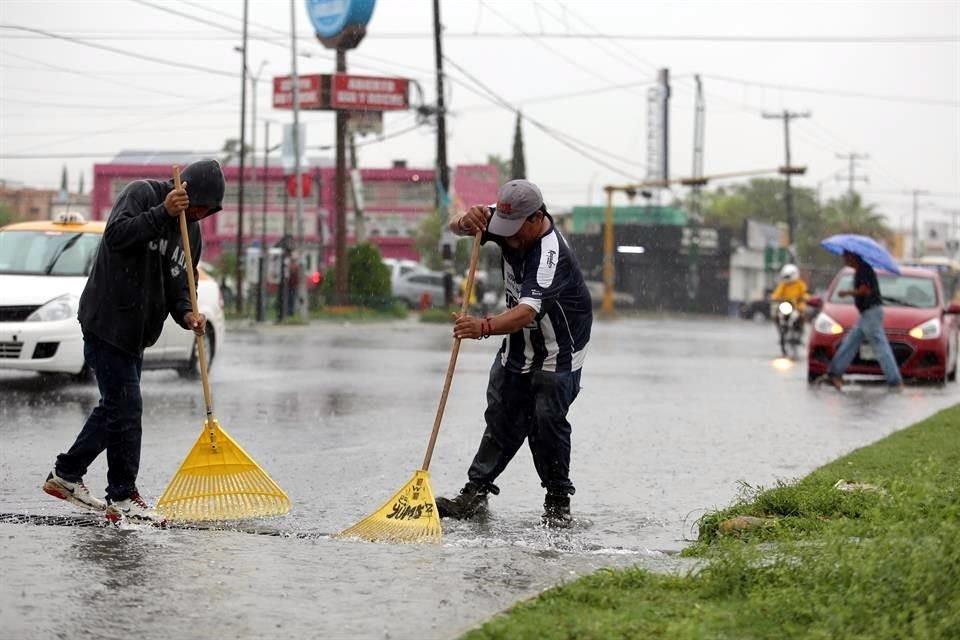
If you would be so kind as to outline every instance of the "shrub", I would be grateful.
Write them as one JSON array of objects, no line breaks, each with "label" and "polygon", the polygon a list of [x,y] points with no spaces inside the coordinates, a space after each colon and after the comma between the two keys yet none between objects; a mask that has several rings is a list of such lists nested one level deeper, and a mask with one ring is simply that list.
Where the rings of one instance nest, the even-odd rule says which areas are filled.
[{"label": "shrub", "polygon": [[[392,306],[390,275],[388,267],[383,263],[379,249],[372,244],[364,243],[349,248],[347,252],[348,276],[348,304],[381,309]],[[333,302],[336,278],[336,266],[327,271],[321,286],[328,305]]]}]

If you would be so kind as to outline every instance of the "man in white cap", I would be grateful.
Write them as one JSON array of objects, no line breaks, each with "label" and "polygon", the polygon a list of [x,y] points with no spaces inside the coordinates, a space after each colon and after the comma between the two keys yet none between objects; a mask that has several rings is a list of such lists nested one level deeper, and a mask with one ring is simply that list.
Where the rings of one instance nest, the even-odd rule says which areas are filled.
[{"label": "man in white cap", "polygon": [[487,391],[486,428],[468,473],[468,481],[457,497],[437,499],[439,516],[466,519],[486,514],[488,494],[500,493],[493,483],[527,439],[545,494],[543,521],[547,526],[570,526],[570,497],[576,491],[569,477],[571,428],[566,412],[579,393],[581,372],[592,326],[592,302],[573,252],[547,212],[540,190],[527,180],[513,180],[500,187],[496,206],[475,205],[450,223],[449,228],[454,234],[468,236],[483,231],[483,242],[493,242],[501,248],[507,310],[493,317],[457,316],[454,328],[455,337],[479,339],[495,335],[505,335],[491,370]]}]

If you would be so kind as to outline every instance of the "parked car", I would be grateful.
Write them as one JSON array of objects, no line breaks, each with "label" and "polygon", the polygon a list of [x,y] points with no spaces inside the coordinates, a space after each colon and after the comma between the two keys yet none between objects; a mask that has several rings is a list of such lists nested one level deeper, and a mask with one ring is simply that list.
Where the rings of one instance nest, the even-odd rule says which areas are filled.
[{"label": "parked car", "polygon": [[384,258],[381,261],[387,266],[390,271],[391,281],[391,286],[394,286],[400,277],[414,271],[427,271],[426,267],[421,263],[408,259]]},{"label": "parked car", "polygon": [[[903,377],[943,382],[956,380],[958,351],[958,324],[956,314],[960,313],[960,305],[945,299],[938,272],[927,269],[903,267],[899,276],[882,272],[877,273],[884,306],[884,329]],[[825,372],[843,337],[858,320],[859,314],[850,297],[840,298],[837,291],[852,289],[853,269],[843,268],[834,278],[824,298],[810,298],[808,304],[819,309],[812,325],[808,348],[808,378],[811,382]],[[865,341],[847,373],[882,376],[873,346]]]},{"label": "parked car", "polygon": [[764,321],[772,319],[771,311],[772,305],[770,297],[772,293],[773,289],[766,289],[764,292],[764,298],[752,300],[744,303],[740,306],[739,313],[741,318],[758,322]]},{"label": "parked car", "polygon": [[[77,316],[77,308],[105,228],[105,222],[88,222],[74,213],[55,220],[18,223],[0,228],[0,369],[9,369],[86,376],[87,369],[84,363],[81,331]],[[183,375],[198,374],[197,350],[193,332],[184,329],[168,317],[158,341],[144,352],[144,369],[174,368]],[[223,302],[217,282],[200,269],[198,285],[198,308],[208,319],[205,346],[211,365],[225,337]]]},{"label": "parked car", "polygon": [[444,273],[439,271],[421,270],[414,270],[399,276],[393,287],[393,294],[394,298],[404,303],[410,308],[419,308],[424,301],[424,295],[429,296],[428,306],[437,307],[443,307],[445,302]]}]

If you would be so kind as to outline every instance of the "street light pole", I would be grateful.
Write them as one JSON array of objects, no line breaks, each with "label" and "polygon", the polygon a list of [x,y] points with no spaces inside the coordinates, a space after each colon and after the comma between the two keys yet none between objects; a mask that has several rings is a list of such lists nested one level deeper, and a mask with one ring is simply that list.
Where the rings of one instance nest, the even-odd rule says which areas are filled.
[{"label": "street light pole", "polygon": [[268,254],[266,235],[266,220],[268,197],[269,177],[268,172],[269,168],[268,159],[270,150],[269,141],[269,120],[265,120],[264,127],[264,155],[262,177],[263,188],[261,218],[261,250],[258,277],[257,322],[265,322],[265,270]]},{"label": "street light pole", "polygon": [[290,5],[291,33],[291,51],[293,91],[293,147],[295,158],[294,162],[295,168],[297,227],[298,236],[297,243],[298,252],[297,259],[299,264],[297,288],[298,302],[297,308],[302,321],[307,321],[307,313],[306,288],[304,268],[304,226],[303,189],[301,157],[303,150],[300,144],[300,132],[299,113],[300,105],[299,78],[297,66],[296,18],[295,1],[291,0]]},{"label": "street light pole", "polygon": [[246,82],[248,70],[247,63],[248,29],[248,0],[244,0],[243,5],[242,58],[242,75],[240,139],[240,147],[237,210],[237,236],[236,240],[237,262],[236,273],[237,277],[236,310],[239,315],[243,313],[244,266],[243,235],[245,162],[246,150],[245,146],[246,126]]},{"label": "street light pole", "polygon": [[[251,86],[251,130],[250,137],[251,167],[252,173],[251,177],[252,183],[256,183],[257,178],[256,173],[256,132],[257,110],[257,87],[260,76],[268,61],[263,60],[260,65],[256,74],[250,74],[248,68],[245,72],[249,75]],[[257,305],[256,313],[257,321],[262,321],[262,294],[260,286],[262,278],[262,268],[263,252],[267,249],[262,245],[261,247],[260,268],[258,268],[258,282]],[[266,189],[265,177],[264,179],[264,189]]]}]

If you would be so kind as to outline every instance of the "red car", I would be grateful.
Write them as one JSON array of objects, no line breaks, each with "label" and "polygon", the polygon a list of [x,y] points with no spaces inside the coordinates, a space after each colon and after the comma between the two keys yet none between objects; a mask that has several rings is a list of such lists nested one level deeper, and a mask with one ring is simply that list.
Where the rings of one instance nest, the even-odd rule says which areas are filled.
[{"label": "red car", "polygon": [[[904,267],[900,276],[878,271],[877,275],[884,306],[883,326],[902,376],[906,378],[942,382],[956,380],[958,356],[958,324],[956,314],[960,314],[960,305],[945,300],[939,274],[933,270]],[[807,304],[819,310],[812,323],[808,351],[808,380],[812,381],[824,374],[842,339],[860,317],[851,297],[842,298],[836,295],[838,291],[852,289],[854,271],[844,267],[834,278],[824,298],[811,298]],[[846,373],[883,376],[871,345],[865,341]]]}]

